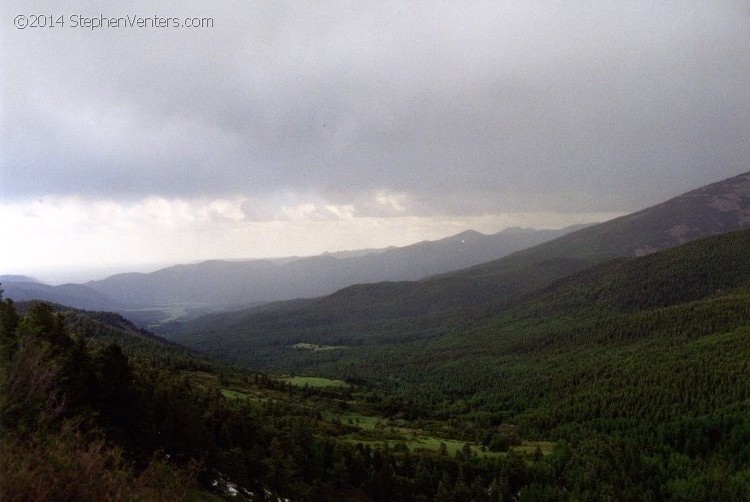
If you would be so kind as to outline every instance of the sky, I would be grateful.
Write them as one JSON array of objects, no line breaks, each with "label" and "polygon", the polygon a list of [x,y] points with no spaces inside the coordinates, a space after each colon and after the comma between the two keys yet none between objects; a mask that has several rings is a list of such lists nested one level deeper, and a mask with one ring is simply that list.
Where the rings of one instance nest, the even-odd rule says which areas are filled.
[{"label": "sky", "polygon": [[22,273],[52,280],[92,278],[113,270],[140,270],[207,259],[309,255],[330,251],[404,245],[473,229],[492,233],[509,226],[551,228],[610,219],[750,169],[750,5],[746,0],[678,1],[331,1],[97,2],[75,1],[25,2],[3,1],[0,41],[0,273]]}]

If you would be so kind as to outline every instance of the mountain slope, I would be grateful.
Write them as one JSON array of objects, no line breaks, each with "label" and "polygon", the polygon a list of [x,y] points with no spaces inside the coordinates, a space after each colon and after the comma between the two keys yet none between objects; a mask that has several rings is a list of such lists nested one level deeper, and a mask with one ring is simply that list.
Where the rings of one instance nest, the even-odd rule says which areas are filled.
[{"label": "mountain slope", "polygon": [[690,420],[748,405],[747,357],[750,353],[750,295],[750,229],[699,240],[642,258],[618,259],[572,275],[541,290],[492,307],[466,312],[463,326],[445,317],[446,335],[438,340],[400,345],[396,351],[389,348],[356,348],[338,353],[338,360],[302,363],[323,372],[351,372],[364,367],[359,377],[373,378],[387,386],[400,386],[406,394],[436,399],[482,394],[486,410],[514,410],[513,420],[535,430],[589,429],[600,431],[624,430],[651,435],[659,422]]},{"label": "mountain slope", "polygon": [[6,296],[13,298],[17,301],[42,300],[60,304],[73,305],[79,308],[93,310],[112,310],[124,307],[121,303],[96,290],[85,285],[77,284],[66,284],[55,286],[44,284],[22,276],[5,276],[5,280],[0,281],[1,287],[5,292]]},{"label": "mountain slope", "polygon": [[748,172],[689,192],[652,207],[637,212],[577,231],[502,259],[493,261],[451,274],[450,276],[505,280],[513,276],[515,268],[527,268],[529,263],[540,264],[550,260],[568,259],[583,264],[598,263],[615,257],[640,256],[688,242],[694,239],[750,227],[750,172]]}]

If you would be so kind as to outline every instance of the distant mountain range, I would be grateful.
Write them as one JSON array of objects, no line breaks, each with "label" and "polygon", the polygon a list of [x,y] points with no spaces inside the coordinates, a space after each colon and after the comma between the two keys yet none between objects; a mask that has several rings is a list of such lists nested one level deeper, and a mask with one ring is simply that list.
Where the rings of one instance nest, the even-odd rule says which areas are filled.
[{"label": "distant mountain range", "polygon": [[554,238],[577,228],[577,226],[561,230],[508,229],[492,236],[470,231],[436,241],[428,241],[404,247],[370,252],[366,254],[340,257],[330,254],[284,261],[265,260],[231,261],[214,260],[192,265],[178,265],[146,274],[136,273],[116,275],[102,280],[90,282],[85,285],[119,302],[134,305],[158,305],[182,303],[220,305],[236,305],[285,299],[320,296],[353,284],[394,280],[415,280],[433,274],[454,270],[481,263]]},{"label": "distant mountain range", "polygon": [[[334,253],[302,258],[294,257],[274,260],[214,261],[169,267],[150,273],[126,273],[83,284],[46,285],[25,276],[2,276],[0,280],[6,296],[19,300],[40,299],[92,310],[116,310],[143,324],[158,323],[168,318],[297,298],[313,298],[332,295],[315,301],[336,311],[352,313],[358,311],[369,317],[413,316],[455,307],[480,305],[508,295],[534,290],[555,279],[615,257],[640,256],[706,236],[714,235],[750,226],[750,172],[692,191],[658,205],[598,225],[570,227],[562,230],[538,230],[513,228],[491,235],[470,231],[436,241],[427,241],[404,247]],[[166,313],[166,309],[174,306],[183,310]],[[296,303],[270,307],[287,309]]]},{"label": "distant mountain range", "polygon": [[435,326],[435,316],[442,316],[438,324],[446,324],[445,318],[452,311],[457,318],[477,315],[477,310],[540,289],[563,277],[615,258],[642,256],[701,238],[750,227],[750,172],[692,191],[650,208],[600,224],[584,228],[544,243],[477,266],[417,281],[387,282],[353,285],[325,297],[294,302],[284,302],[242,311],[210,315],[185,323],[166,326],[164,333],[181,343],[225,357],[230,356],[252,364],[274,359],[259,355],[283,346],[285,342],[305,342],[338,345],[350,342],[353,335],[361,343],[384,343],[393,337],[392,326],[398,325],[401,332],[413,329],[424,335],[424,331],[444,332],[445,327]]},{"label": "distant mountain range", "polygon": [[255,260],[213,260],[196,264],[171,266],[151,273],[124,273],[84,284],[45,285],[25,276],[4,276],[0,280],[6,296],[20,300],[39,299],[86,309],[120,311],[136,321],[160,320],[161,312],[144,313],[144,309],[177,305],[186,305],[207,310],[231,306],[239,307],[272,301],[324,295],[353,284],[393,280],[413,280],[485,262],[557,237],[583,227],[579,225],[559,230],[542,230],[510,228],[489,236],[472,230],[436,241],[425,241],[409,246],[328,253],[318,256]]}]

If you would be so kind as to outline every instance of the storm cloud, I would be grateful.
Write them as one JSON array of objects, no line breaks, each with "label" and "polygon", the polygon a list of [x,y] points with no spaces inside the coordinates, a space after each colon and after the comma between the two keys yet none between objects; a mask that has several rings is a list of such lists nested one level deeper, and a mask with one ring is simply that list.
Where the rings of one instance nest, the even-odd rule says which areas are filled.
[{"label": "storm cloud", "polygon": [[[475,216],[529,212],[586,213],[631,211],[708,182],[747,171],[750,161],[750,7],[745,1],[617,2],[343,2],[144,2],[47,2],[34,5],[4,1],[2,37],[2,108],[0,200],[5,203],[69,197],[137,204],[149,197],[189,201],[238,200],[236,215],[249,221],[277,221],[305,208],[312,219]],[[213,27],[185,29],[133,28],[72,28],[71,15],[97,17],[148,16],[212,18]],[[12,22],[17,14],[64,15],[66,27],[14,29]]]}]

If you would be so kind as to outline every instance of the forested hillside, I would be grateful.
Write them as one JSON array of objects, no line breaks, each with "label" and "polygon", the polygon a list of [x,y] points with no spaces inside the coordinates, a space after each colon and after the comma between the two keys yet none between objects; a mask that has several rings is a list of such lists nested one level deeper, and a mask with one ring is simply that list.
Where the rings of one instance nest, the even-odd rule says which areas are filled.
[{"label": "forested hillside", "polygon": [[564,467],[570,447],[522,440],[510,424],[471,434],[399,398],[329,380],[274,377],[201,361],[127,325],[116,315],[75,312],[59,313],[44,303],[25,304],[18,311],[10,300],[0,302],[0,445],[4,456],[0,466],[0,491],[3,500],[317,500],[507,500],[522,490],[555,493],[554,476],[576,476],[577,470]]},{"label": "forested hillside", "polygon": [[524,437],[546,438],[589,447],[609,459],[598,467],[603,475],[629,472],[636,464],[643,474],[629,474],[629,485],[615,489],[657,494],[655,498],[671,498],[685,488],[688,499],[724,486],[744,490],[748,486],[750,458],[750,365],[750,231],[746,230],[700,240],[646,257],[614,260],[560,279],[534,292],[517,295],[487,306],[451,310],[411,322],[395,318],[354,324],[344,311],[318,311],[266,313],[253,319],[256,324],[236,325],[232,338],[199,337],[191,345],[260,367],[345,378],[386,390],[420,406],[440,410],[440,416],[470,429],[479,425],[514,423]]}]

